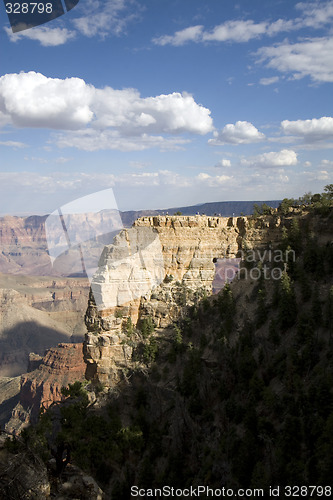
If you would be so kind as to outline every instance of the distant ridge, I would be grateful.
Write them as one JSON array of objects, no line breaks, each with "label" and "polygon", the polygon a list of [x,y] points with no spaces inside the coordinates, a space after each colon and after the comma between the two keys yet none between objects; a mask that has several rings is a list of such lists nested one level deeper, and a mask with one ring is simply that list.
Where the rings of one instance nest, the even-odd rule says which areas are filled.
[{"label": "distant ridge", "polygon": [[236,201],[214,202],[199,204],[190,206],[167,208],[169,209],[151,210],[129,211],[120,212],[123,224],[125,227],[129,227],[137,218],[145,216],[161,215],[165,215],[167,214],[172,215],[177,212],[180,212],[184,215],[194,215],[198,213],[211,216],[215,214],[227,217],[231,216],[250,215],[253,213],[255,204],[260,205],[264,203],[273,208],[277,208],[281,202],[281,200],[269,200],[267,201]]}]

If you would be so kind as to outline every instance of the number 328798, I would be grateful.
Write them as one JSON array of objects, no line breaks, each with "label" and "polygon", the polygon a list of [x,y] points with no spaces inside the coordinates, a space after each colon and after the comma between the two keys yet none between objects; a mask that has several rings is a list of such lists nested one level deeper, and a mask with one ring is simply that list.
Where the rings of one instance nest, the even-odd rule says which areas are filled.
[{"label": "number 328798", "polygon": [[52,3],[45,3],[47,4],[41,3],[11,3],[7,2],[5,6],[6,6],[6,13],[9,14],[35,14],[33,13],[40,14],[46,13],[48,14],[52,13]]}]

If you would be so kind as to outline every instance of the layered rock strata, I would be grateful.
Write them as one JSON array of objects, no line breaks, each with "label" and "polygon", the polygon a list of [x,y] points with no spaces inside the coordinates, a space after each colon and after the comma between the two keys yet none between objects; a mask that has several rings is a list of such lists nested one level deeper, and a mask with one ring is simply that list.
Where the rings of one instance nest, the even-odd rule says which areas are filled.
[{"label": "layered rock strata", "polygon": [[[219,259],[232,259],[240,256],[245,243],[247,248],[260,247],[274,244],[280,234],[280,219],[276,214],[263,220],[259,219],[255,221],[245,217],[165,216],[144,217],[137,220],[131,229],[125,229],[118,234],[113,244],[105,247],[100,260],[98,272],[94,276],[85,320],[88,330],[84,345],[84,355],[87,366],[87,378],[101,383],[107,387],[112,387],[119,376],[119,372],[131,362],[132,348],[126,340],[126,326],[130,318],[132,324],[138,324],[144,318],[150,316],[157,328],[163,328],[176,321],[188,306],[193,304],[206,294],[211,294],[215,271],[214,262]],[[266,234],[268,226],[270,230],[269,241]]]},{"label": "layered rock strata", "polygon": [[0,376],[18,376],[27,370],[28,356],[30,352],[35,352],[42,356],[48,348],[56,345],[60,342],[71,342],[82,341],[86,330],[83,319],[85,308],[86,310],[89,291],[89,281],[85,279],[54,279],[45,277],[27,276],[13,276],[0,274]]},{"label": "layered rock strata", "polygon": [[41,407],[47,408],[54,402],[61,400],[63,396],[61,392],[62,387],[66,387],[76,381],[84,381],[86,366],[83,359],[82,348],[82,344],[71,344],[61,343],[56,347],[48,349],[44,357],[40,360],[33,360],[39,364],[38,368],[21,376],[19,402],[13,410],[11,420],[6,424],[6,429],[11,432],[17,433],[31,421],[33,421],[37,419]]}]

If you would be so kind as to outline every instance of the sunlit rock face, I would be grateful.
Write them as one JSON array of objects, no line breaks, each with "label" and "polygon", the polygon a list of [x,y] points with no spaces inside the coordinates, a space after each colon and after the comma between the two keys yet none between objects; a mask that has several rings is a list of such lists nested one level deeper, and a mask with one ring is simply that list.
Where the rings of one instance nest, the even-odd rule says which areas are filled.
[{"label": "sunlit rock face", "polygon": [[84,354],[87,365],[86,377],[112,387],[120,377],[121,370],[131,362],[132,348],[125,343],[124,325],[130,317],[133,324],[148,316],[152,318],[156,326],[163,328],[179,318],[181,311],[202,297],[204,292],[210,294],[215,273],[215,266],[213,262],[214,257],[235,256],[241,244],[242,239],[237,228],[237,220],[231,218],[196,216],[157,216],[138,219],[131,228],[122,230],[115,238],[113,244],[105,247],[99,262],[99,267],[92,280],[90,298],[86,315],[86,323],[88,330],[84,347]]},{"label": "sunlit rock face", "polygon": [[101,310],[110,309],[130,303],[148,293],[164,279],[164,261],[161,244],[158,232],[153,227],[135,227],[122,231],[116,236],[112,245],[105,247],[99,262],[99,267],[92,280],[91,287],[97,307]]},{"label": "sunlit rock face", "polygon": [[239,266],[239,258],[245,239],[247,248],[271,244],[274,239],[278,240],[279,223],[276,217],[271,217],[269,241],[265,235],[267,229],[262,220],[253,221],[245,217],[211,217],[199,216],[163,216],[143,217],[135,221],[132,228],[122,230],[114,240],[113,244],[105,247],[99,262],[99,268],[92,280],[90,297],[85,319],[88,331],[84,345],[84,355],[87,366],[87,378],[110,388],[120,380],[123,369],[131,364],[132,348],[126,341],[125,327],[129,317],[134,325],[149,317],[157,328],[164,328],[178,320],[180,316],[186,314],[186,309],[200,300],[205,294],[210,295],[212,291],[212,284],[216,285],[216,262],[222,259],[235,260]]},{"label": "sunlit rock face", "polygon": [[119,317],[130,317],[135,324],[138,320],[141,300],[150,300],[153,291],[158,294],[160,290],[168,289],[169,282],[179,283],[192,290],[205,288],[210,293],[215,273],[214,258],[235,257],[242,243],[242,238],[237,227],[237,220],[232,218],[193,216],[158,216],[154,217],[144,217],[136,221],[131,229],[124,229],[115,238],[113,244],[105,247],[99,262],[99,267],[92,280],[90,300],[86,317],[86,323],[89,331],[120,329]]}]

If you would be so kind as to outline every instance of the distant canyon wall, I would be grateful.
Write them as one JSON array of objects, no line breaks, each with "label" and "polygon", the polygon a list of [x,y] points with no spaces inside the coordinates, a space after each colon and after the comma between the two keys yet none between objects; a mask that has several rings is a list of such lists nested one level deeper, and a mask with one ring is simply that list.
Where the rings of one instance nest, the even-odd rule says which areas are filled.
[{"label": "distant canyon wall", "polygon": [[17,376],[27,370],[29,352],[34,352],[43,355],[46,349],[60,342],[82,341],[86,330],[83,319],[87,304],[90,285],[88,279],[52,278],[29,276],[19,276],[0,274],[0,376]]}]

